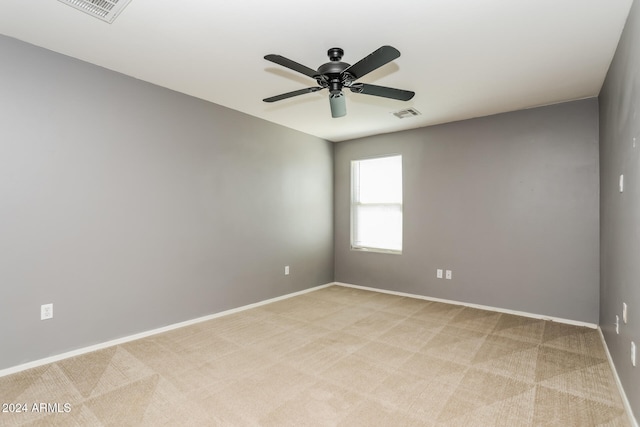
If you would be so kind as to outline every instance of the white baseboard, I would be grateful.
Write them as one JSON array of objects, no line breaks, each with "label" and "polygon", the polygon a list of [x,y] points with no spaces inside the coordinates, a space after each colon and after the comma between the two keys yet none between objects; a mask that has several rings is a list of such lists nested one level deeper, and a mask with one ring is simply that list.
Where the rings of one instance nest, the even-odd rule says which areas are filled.
[{"label": "white baseboard", "polygon": [[485,310],[509,314],[567,324],[578,326],[587,327],[593,329],[597,329],[598,325],[591,323],[537,314],[482,305],[462,302],[419,295],[375,288],[356,285],[338,282],[334,282],[335,285],[348,287],[394,295],[444,303],[463,306]]},{"label": "white baseboard", "polygon": [[602,331],[600,327],[597,328],[599,332],[603,346],[604,346],[608,361],[614,376],[615,381],[622,399],[625,411],[632,427],[639,427],[638,422],[635,417],[629,401],[624,390],[608,347]]},{"label": "white baseboard", "polygon": [[569,324],[597,329],[597,325],[589,323],[576,321],[505,309],[431,297],[362,286],[338,282],[333,282],[251,304],[217,313],[151,330],[93,345],[11,367],[0,370],[0,377],[8,375],[65,359],[143,338],[209,320],[246,310],[311,292],[334,285],[342,286],[395,295],[470,307],[474,308],[505,313]]},{"label": "white baseboard", "polygon": [[243,306],[194,319],[143,332],[128,336],[93,345],[37,360],[0,370],[0,377],[1,377],[33,368],[102,349],[132,341],[187,326],[217,318],[275,302],[318,290],[331,286],[335,283],[329,283],[311,288]]}]

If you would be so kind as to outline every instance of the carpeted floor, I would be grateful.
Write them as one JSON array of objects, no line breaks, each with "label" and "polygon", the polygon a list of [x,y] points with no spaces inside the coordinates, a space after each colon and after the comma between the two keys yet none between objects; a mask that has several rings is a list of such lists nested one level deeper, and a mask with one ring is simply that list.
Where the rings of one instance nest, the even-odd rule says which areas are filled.
[{"label": "carpeted floor", "polygon": [[[629,425],[597,330],[505,314],[337,286],[333,286],[307,294],[0,378],[0,403],[27,403],[27,413],[0,413],[0,425],[73,425],[268,426],[528,426],[625,426]],[[55,413],[33,412],[33,404],[50,403]]]}]

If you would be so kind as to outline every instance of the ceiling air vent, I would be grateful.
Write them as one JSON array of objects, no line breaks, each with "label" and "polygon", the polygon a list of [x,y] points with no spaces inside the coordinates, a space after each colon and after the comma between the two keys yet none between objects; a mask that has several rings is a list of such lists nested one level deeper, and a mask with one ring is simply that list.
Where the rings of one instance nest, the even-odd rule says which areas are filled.
[{"label": "ceiling air vent", "polygon": [[95,17],[111,24],[124,8],[128,5],[131,0],[57,0]]},{"label": "ceiling air vent", "polygon": [[400,119],[405,118],[421,115],[421,114],[418,110],[411,108],[403,110],[393,113],[393,115]]}]

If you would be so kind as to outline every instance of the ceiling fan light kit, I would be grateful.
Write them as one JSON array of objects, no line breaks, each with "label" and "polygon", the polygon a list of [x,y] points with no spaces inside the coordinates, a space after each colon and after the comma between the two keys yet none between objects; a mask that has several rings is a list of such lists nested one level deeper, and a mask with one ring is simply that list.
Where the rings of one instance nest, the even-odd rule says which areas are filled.
[{"label": "ceiling fan light kit", "polygon": [[329,97],[330,101],[330,106],[332,117],[335,118],[342,117],[346,115],[346,105],[344,93],[340,92],[336,94],[332,93],[331,92]]},{"label": "ceiling fan light kit", "polygon": [[331,112],[333,118],[346,116],[346,104],[343,89],[347,88],[354,93],[369,95],[405,101],[410,100],[416,94],[410,91],[362,83],[355,83],[356,80],[392,61],[400,56],[400,51],[390,46],[383,46],[353,65],[341,61],[345,51],[340,48],[330,48],[327,53],[330,62],[323,64],[316,70],[312,69],[282,56],[271,54],[263,58],[307,76],[316,80],[318,86],[298,90],[263,99],[264,102],[274,102],[321,90],[328,89]]}]

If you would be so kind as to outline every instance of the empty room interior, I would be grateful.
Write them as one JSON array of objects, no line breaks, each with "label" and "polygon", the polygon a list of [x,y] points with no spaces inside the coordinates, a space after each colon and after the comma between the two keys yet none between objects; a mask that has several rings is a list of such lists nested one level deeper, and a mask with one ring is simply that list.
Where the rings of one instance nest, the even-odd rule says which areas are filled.
[{"label": "empty room interior", "polygon": [[348,2],[177,2],[142,0],[4,0],[0,5],[0,399],[0,425],[465,425],[637,426],[640,399],[640,213],[640,5],[632,0],[488,1],[372,3],[359,0]]}]

